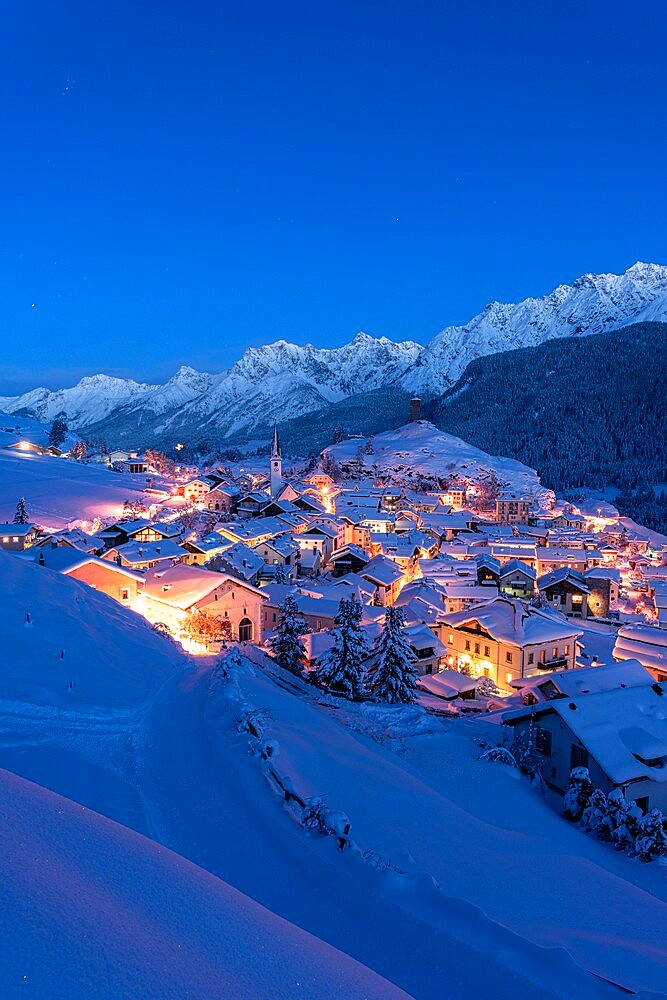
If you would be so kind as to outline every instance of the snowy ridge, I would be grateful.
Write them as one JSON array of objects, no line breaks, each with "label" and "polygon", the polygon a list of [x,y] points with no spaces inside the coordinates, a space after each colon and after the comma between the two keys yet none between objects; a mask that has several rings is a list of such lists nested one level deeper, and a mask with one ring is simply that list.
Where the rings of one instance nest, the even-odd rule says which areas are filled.
[{"label": "snowy ridge", "polygon": [[637,262],[622,275],[588,274],[539,298],[528,298],[517,304],[491,303],[466,325],[445,328],[425,347],[411,341],[397,343],[361,332],[348,344],[336,350],[294,345],[284,340],[248,350],[227,372],[206,375],[184,365],[165,385],[150,385],[100,374],[82,379],[75,387],[54,391],[38,388],[18,397],[0,397],[0,409],[49,421],[63,410],[73,429],[137,446],[159,438],[172,443],[185,434],[203,434],[217,440],[247,438],[276,420],[324,411],[332,403],[387,386],[426,396],[440,395],[476,357],[539,344],[554,338],[580,336],[612,331],[633,322],[667,321],[667,266]]},{"label": "snowy ridge", "polygon": [[500,486],[531,497],[542,510],[549,510],[555,502],[554,493],[542,486],[536,471],[513,459],[490,455],[457,437],[440,430],[428,421],[420,420],[371,437],[373,453],[358,456],[360,439],[352,439],[327,447],[326,452],[340,465],[356,462],[361,458],[369,474],[374,476],[390,474],[392,483],[405,485],[418,484],[420,478],[440,477],[446,479],[451,477],[473,486],[495,476]]},{"label": "snowy ridge", "polygon": [[538,298],[528,298],[517,304],[491,303],[466,325],[446,328],[434,337],[419,360],[418,366],[407,373],[403,383],[407,389],[425,394],[440,394],[443,388],[443,380],[455,382],[474,358],[523,347],[535,346],[554,338],[587,335],[612,331],[630,323],[667,320],[667,266],[637,262],[622,275],[604,274],[586,274],[569,285],[560,285],[549,295]]}]

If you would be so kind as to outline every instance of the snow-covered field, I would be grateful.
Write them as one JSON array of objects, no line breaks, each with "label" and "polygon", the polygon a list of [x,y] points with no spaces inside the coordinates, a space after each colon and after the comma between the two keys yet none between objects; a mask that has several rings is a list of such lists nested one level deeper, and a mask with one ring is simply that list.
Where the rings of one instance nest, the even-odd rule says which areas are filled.
[{"label": "snow-covered field", "polygon": [[[478,760],[478,722],[434,719],[418,708],[359,707],[321,696],[250,647],[255,666],[244,660],[231,682],[210,685],[212,662],[193,662],[109,599],[18,559],[2,578],[3,648],[16,651],[3,668],[0,707],[0,766],[87,807],[87,811],[7,774],[0,777],[9,822],[4,821],[2,878],[6,939],[0,962],[2,997],[131,997],[388,997],[399,994],[390,984],[418,998],[613,997],[619,993],[607,980],[633,991],[664,991],[666,899],[664,869],[631,861],[566,824],[514,771]],[[273,748],[272,766],[304,798],[318,794],[351,819],[351,843],[341,852],[333,839],[307,835],[294,809],[286,806],[238,719],[255,708]],[[34,625],[24,628],[24,607],[32,604]]]},{"label": "snow-covered field", "polygon": [[143,492],[147,477],[112,472],[101,464],[83,464],[67,459],[18,451],[0,447],[0,520],[12,520],[18,498],[24,495],[30,518],[49,528],[57,529],[65,527],[75,521],[92,521],[97,515],[101,518],[119,518],[122,514],[125,499],[140,499],[147,503],[147,496]]}]

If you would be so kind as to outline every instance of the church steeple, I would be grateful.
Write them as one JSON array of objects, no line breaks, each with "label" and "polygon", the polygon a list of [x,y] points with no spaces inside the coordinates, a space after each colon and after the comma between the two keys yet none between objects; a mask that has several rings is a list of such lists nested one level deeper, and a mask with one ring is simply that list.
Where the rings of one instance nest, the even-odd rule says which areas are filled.
[{"label": "church steeple", "polygon": [[274,431],[272,444],[271,457],[274,458],[281,458],[281,450],[279,438],[277,428],[277,421],[274,421]]},{"label": "church steeple", "polygon": [[277,422],[274,422],[274,431],[272,443],[270,463],[270,489],[272,497],[276,497],[280,490],[282,485],[282,465],[281,448],[277,428]]}]

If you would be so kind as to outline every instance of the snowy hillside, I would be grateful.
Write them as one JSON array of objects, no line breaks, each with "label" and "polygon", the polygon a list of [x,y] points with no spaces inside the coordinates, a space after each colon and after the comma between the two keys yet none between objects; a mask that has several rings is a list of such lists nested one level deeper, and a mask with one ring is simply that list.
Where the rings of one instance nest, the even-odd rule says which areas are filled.
[{"label": "snowy hillside", "polygon": [[184,667],[187,660],[180,647],[154,632],[144,619],[112,599],[77,581],[17,556],[0,551],[0,650],[11,650],[11,656],[3,656],[0,665],[0,695],[4,711],[11,711],[17,718],[27,711],[27,703],[43,706],[33,723],[49,724],[62,710],[78,712],[85,706],[104,707],[110,723],[112,707],[138,705],[171,675]]},{"label": "snowy hillside", "polygon": [[18,498],[24,496],[29,516],[45,528],[56,529],[66,527],[76,520],[92,522],[94,518],[117,518],[121,516],[125,499],[148,501],[143,491],[147,477],[112,472],[101,464],[84,464],[48,455],[38,455],[0,447],[0,520],[12,520]]},{"label": "snowy hillside", "polygon": [[[428,421],[422,420],[371,437],[373,454],[365,454],[364,441],[352,439],[328,447],[326,451],[340,466],[356,462],[361,458],[368,473],[374,476],[390,473],[392,483],[414,484],[422,477],[455,478],[473,485],[495,475],[500,485],[533,497],[538,505],[545,510],[552,506],[554,497],[552,491],[542,488],[536,471],[512,459],[490,455],[456,437],[440,430]],[[360,444],[363,455],[359,455]]]},{"label": "snowy hillside", "polygon": [[298,995],[314,1000],[348,1000],[353,997],[375,1000],[394,1000],[407,995],[357,962],[297,927],[289,924],[214,876],[155,843],[91,811],[2,770],[0,780],[5,815],[0,830],[0,851],[4,860],[0,877],[0,919],[3,929],[0,980],[4,1000],[92,1000],[253,1000],[290,1000]]},{"label": "snowy hillside", "polygon": [[72,427],[91,436],[106,437],[111,444],[173,443],[181,437],[239,440],[266,430],[270,422],[323,411],[342,400],[389,385],[426,396],[439,394],[456,380],[473,358],[537,344],[559,337],[580,336],[615,330],[627,324],[651,320],[667,320],[667,266],[637,263],[621,275],[584,275],[571,285],[561,285],[545,297],[529,298],[517,304],[492,303],[466,325],[445,328],[425,347],[410,341],[398,343],[360,333],[346,346],[332,350],[298,346],[282,341],[250,349],[227,371],[216,375],[202,374],[184,366],[164,385],[147,385],[99,374],[82,380],[76,386],[54,392],[41,387],[19,397],[0,398],[0,408],[49,420],[64,410]]}]

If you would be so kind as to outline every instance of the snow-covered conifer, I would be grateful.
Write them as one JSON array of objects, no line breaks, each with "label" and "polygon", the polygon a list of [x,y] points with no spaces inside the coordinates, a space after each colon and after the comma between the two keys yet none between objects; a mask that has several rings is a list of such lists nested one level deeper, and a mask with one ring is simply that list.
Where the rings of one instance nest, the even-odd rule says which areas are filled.
[{"label": "snow-covered conifer", "polygon": [[277,564],[275,573],[274,578],[274,583],[283,585],[289,583],[289,578],[285,568],[282,564]]},{"label": "snow-covered conifer", "polygon": [[575,767],[570,772],[569,786],[564,797],[564,815],[572,822],[579,822],[590,800],[593,788],[588,769],[584,767]]},{"label": "snow-covered conifer", "polygon": [[659,857],[667,857],[667,834],[664,817],[660,810],[654,809],[641,818],[638,822],[638,830],[635,842],[635,852],[641,861],[647,862]]},{"label": "snow-covered conifer", "polygon": [[57,448],[62,444],[66,437],[69,430],[66,419],[65,413],[61,412],[55,416],[49,434],[49,443],[51,447]]},{"label": "snow-covered conifer", "polygon": [[318,683],[353,700],[360,700],[363,695],[363,662],[369,654],[369,646],[365,635],[360,625],[362,617],[362,606],[359,600],[343,598],[340,602],[338,611],[334,620],[337,627],[335,633],[335,644],[321,658],[316,674]]},{"label": "snow-covered conifer", "polygon": [[305,646],[299,637],[308,630],[305,621],[298,611],[298,606],[294,597],[288,594],[279,606],[279,614],[274,636],[269,639],[268,643],[276,659],[280,665],[296,674],[301,672],[305,655]]},{"label": "snow-covered conifer", "polygon": [[377,645],[377,657],[368,677],[369,689],[377,700],[393,703],[409,703],[415,700],[416,684],[416,674],[414,664],[415,656],[411,649],[405,634],[405,624],[403,608],[398,607],[386,607],[385,623]]},{"label": "snow-covered conifer", "polygon": [[642,818],[642,812],[635,802],[625,800],[622,792],[618,789],[611,794],[616,794],[620,797],[616,819],[616,825],[612,833],[612,840],[617,850],[633,850],[639,831],[639,823]]},{"label": "snow-covered conifer", "polygon": [[588,832],[598,833],[607,815],[608,808],[607,803],[607,798],[603,792],[598,788],[594,788],[587,804],[583,811],[581,818],[581,827]]},{"label": "snow-covered conifer", "polygon": [[24,497],[20,497],[17,503],[16,510],[13,520],[14,524],[28,524],[28,513]]}]

